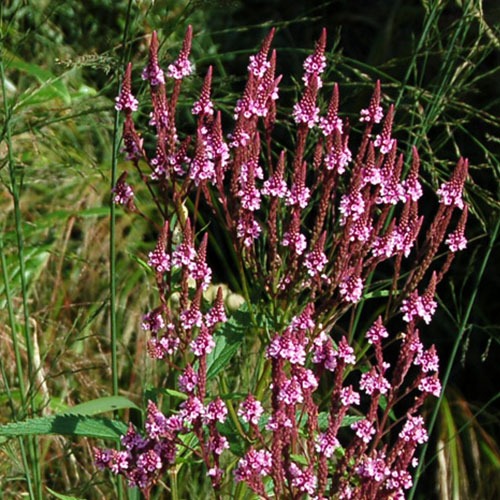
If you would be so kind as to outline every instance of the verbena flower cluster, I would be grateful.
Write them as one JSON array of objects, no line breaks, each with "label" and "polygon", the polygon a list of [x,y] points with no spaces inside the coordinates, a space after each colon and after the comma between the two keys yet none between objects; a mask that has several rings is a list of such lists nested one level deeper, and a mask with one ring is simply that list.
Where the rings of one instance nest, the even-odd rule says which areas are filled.
[{"label": "verbena flower cluster", "polygon": [[[435,346],[425,347],[417,325],[430,322],[436,310],[435,289],[449,268],[455,251],[465,248],[467,208],[461,195],[467,174],[467,160],[460,159],[450,180],[438,189],[435,214],[426,221],[418,209],[423,190],[419,180],[419,156],[414,148],[408,168],[392,133],[395,106],[383,110],[380,82],[376,83],[369,105],[361,111],[356,127],[362,127],[356,152],[351,150],[351,124],[339,114],[339,86],[334,83],[326,110],[320,104],[320,90],[329,84],[321,79],[326,66],[326,30],[322,32],[313,53],[304,61],[303,92],[288,118],[276,112],[281,76],[275,76],[276,53],[270,49],[274,30],[265,39],[259,52],[250,58],[246,88],[235,106],[230,134],[223,131],[221,113],[211,98],[213,69],[209,67],[198,99],[192,106],[197,132],[187,137],[177,130],[176,112],[182,81],[194,71],[189,58],[193,30],[189,27],[178,59],[164,72],[159,65],[157,35],[152,34],[149,61],[141,75],[150,85],[152,109],[149,121],[156,143],[148,152],[132,118],[139,105],[132,92],[132,69],[129,63],[115,107],[124,114],[123,151],[155,194],[163,219],[157,243],[146,258],[158,287],[158,306],[145,314],[142,326],[150,335],[148,354],[179,371],[177,389],[184,394],[184,401],[164,415],[158,402],[149,401],[143,432],[130,425],[120,450],[95,450],[97,464],[125,477],[148,497],[151,489],[187,448],[203,462],[214,489],[220,493],[240,481],[262,498],[400,499],[411,486],[416,447],[429,439],[420,412],[426,398],[440,396],[439,362]],[[254,320],[247,326],[265,360],[254,385],[237,389],[248,396],[229,401],[209,383],[207,360],[217,344],[217,332],[228,319],[221,287],[211,303],[204,296],[212,281],[212,271],[207,264],[208,229],[196,228],[200,195],[231,239],[244,283],[248,283],[245,310],[267,314],[267,329]],[[369,285],[380,264],[389,263],[392,274],[385,282],[384,307],[367,309],[368,318],[362,331],[342,330],[342,318],[377,295],[376,285]],[[114,202],[139,212],[124,173],[113,190]],[[278,151],[272,129],[285,123],[296,130],[293,149]],[[195,193],[194,213],[188,214],[184,202]],[[449,232],[454,210],[462,211],[455,229]],[[384,347],[390,342],[400,347],[388,353]],[[445,244],[446,258],[437,259]],[[399,327],[390,333],[389,320]],[[236,464],[227,457],[239,454]]]}]

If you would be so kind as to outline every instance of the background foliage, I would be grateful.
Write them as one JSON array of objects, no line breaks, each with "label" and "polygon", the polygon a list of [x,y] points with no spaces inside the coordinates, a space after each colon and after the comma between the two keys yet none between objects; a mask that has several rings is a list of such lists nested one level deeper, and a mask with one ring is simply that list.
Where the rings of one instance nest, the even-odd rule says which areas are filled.
[{"label": "background foliage", "polygon": [[[489,241],[499,217],[500,133],[500,101],[497,88],[500,64],[500,8],[495,1],[385,1],[359,2],[355,12],[348,0],[317,2],[252,1],[248,2],[163,0],[132,2],[129,44],[121,46],[127,14],[127,1],[7,0],[0,7],[1,36],[0,47],[5,73],[4,84],[8,106],[0,105],[0,221],[4,279],[0,284],[0,356],[2,376],[0,423],[25,418],[16,369],[12,324],[8,318],[7,297],[12,297],[15,327],[20,333],[25,326],[22,297],[27,298],[35,382],[32,397],[41,416],[111,393],[108,266],[110,166],[113,134],[113,104],[123,51],[140,69],[147,57],[148,33],[158,29],[164,68],[176,55],[187,23],[194,26],[193,60],[198,66],[185,95],[196,97],[208,64],[214,64],[214,100],[229,113],[242,86],[248,58],[271,26],[279,28],[273,46],[278,50],[278,74],[283,73],[283,101],[297,96],[303,58],[310,52],[322,26],[329,30],[329,73],[324,80],[340,84],[342,112],[356,112],[368,101],[374,79],[382,80],[385,103],[397,103],[396,134],[404,148],[419,147],[426,185],[436,187],[461,155],[470,158],[470,180],[466,189],[472,215],[468,226],[469,248],[455,260],[451,280],[440,288],[440,310],[425,338],[437,344],[444,368],[461,325],[466,327],[426,459],[417,497],[498,499],[500,492],[498,365],[500,331],[497,316],[500,282],[498,241]],[[143,408],[146,388],[161,385],[162,375],[145,354],[146,339],[140,332],[140,320],[153,295],[149,278],[137,259],[143,259],[157,236],[142,222],[120,212],[116,228],[119,391]],[[88,440],[48,437],[41,440],[41,477],[47,488],[84,498],[109,498],[110,483],[94,470]],[[4,498],[12,498],[26,491],[18,442],[5,437],[1,444],[0,489]],[[210,256],[217,279],[238,292],[238,281],[227,265],[224,246]],[[8,150],[8,129],[22,225],[16,226]],[[494,250],[482,283],[474,282],[489,243]],[[202,482],[186,484],[186,498],[203,498]],[[20,266],[18,238],[20,228],[24,238],[24,269]],[[22,361],[27,364],[30,350],[20,337]],[[477,288],[471,316],[467,317],[466,307]],[[122,418],[137,418],[133,409]]]}]

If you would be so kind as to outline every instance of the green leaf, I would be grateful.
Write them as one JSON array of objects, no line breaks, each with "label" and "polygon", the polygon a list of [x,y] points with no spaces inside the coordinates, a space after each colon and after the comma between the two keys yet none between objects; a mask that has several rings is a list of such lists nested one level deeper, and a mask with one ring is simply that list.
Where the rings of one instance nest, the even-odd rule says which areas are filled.
[{"label": "green leaf", "polygon": [[161,392],[170,396],[178,398],[184,401],[188,399],[188,396],[184,393],[171,389],[162,389]]},{"label": "green leaf", "polygon": [[[321,412],[318,416],[318,423],[320,430],[325,431],[328,427],[329,423],[328,419],[329,419],[329,412]],[[365,419],[365,416],[359,416],[347,415],[342,419],[341,427],[346,427],[351,425],[355,422]]]},{"label": "green leaf", "polygon": [[[383,395],[381,395],[379,401],[379,405],[383,411],[385,411],[387,407],[387,400],[385,396]],[[396,416],[394,412],[395,411],[391,409],[389,412],[389,417],[392,421],[396,421]]]},{"label": "green leaf", "polygon": [[56,498],[62,500],[84,500],[84,499],[77,497],[72,496],[64,495],[60,493],[55,492],[55,491],[48,487],[46,487],[46,490],[52,495]]},{"label": "green leaf", "polygon": [[66,105],[70,104],[71,100],[70,94],[65,84],[60,77],[57,77],[47,70],[35,64],[29,63],[11,54],[7,54],[9,59],[7,66],[7,70],[14,69],[20,71],[37,80],[42,85],[35,89],[29,89],[21,95],[18,102],[23,106],[43,103],[43,102],[58,98],[63,100]]},{"label": "green leaf", "polygon": [[49,434],[89,437],[93,438],[108,439],[119,441],[120,437],[127,432],[128,427],[124,422],[98,417],[88,417],[83,415],[67,414],[29,419],[22,422],[15,422],[0,426],[0,436],[5,436],[12,437],[17,436],[40,435],[51,435]]},{"label": "green leaf", "polygon": [[227,322],[223,324],[219,331],[214,334],[214,337],[216,345],[212,352],[207,357],[207,379],[209,380],[215,377],[230,361],[237,351],[244,338],[245,333],[251,324],[251,320],[247,305],[243,304],[241,308],[233,314]]},{"label": "green leaf", "polygon": [[91,415],[128,408],[133,408],[137,410],[141,410],[138,406],[128,399],[122,396],[108,396],[85,402],[70,408],[63,413],[66,414]]}]

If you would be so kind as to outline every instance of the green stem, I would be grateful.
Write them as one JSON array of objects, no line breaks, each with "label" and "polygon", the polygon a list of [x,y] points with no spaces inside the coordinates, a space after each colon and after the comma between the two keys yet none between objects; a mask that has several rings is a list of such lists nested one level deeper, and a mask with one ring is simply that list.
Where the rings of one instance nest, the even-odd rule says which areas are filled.
[{"label": "green stem", "polygon": [[[16,355],[16,363],[19,376],[20,389],[22,396],[23,412],[27,410],[25,405],[29,406],[31,415],[36,414],[36,409],[32,384],[34,380],[34,369],[33,365],[34,355],[33,343],[30,334],[28,300],[28,286],[26,280],[26,274],[24,248],[24,240],[22,224],[22,216],[20,206],[20,189],[16,178],[11,131],[11,110],[9,106],[5,84],[6,80],[3,57],[3,52],[0,47],[0,78],[4,108],[4,136],[7,147],[7,159],[10,183],[10,190],[13,200],[18,262],[19,266],[22,299],[23,329],[27,353],[28,383],[28,393],[26,393],[19,346]],[[35,491],[31,482],[30,473],[25,455],[22,461],[25,465],[25,472],[31,497],[42,499],[42,491],[40,461],[38,455],[38,445],[36,437],[30,437],[28,441],[31,466]],[[9,309],[9,319],[12,330],[12,337],[17,341],[17,330],[11,302]],[[2,265],[4,269],[4,279],[6,283],[6,294],[8,287],[8,278],[3,260]],[[3,39],[3,32],[0,28],[0,39]],[[24,456],[24,445],[20,451]]]},{"label": "green stem", "polygon": [[[110,302],[111,367],[112,371],[112,391],[113,395],[118,395],[119,391],[118,348],[117,322],[116,307],[116,251],[115,247],[116,241],[116,209],[111,196],[110,205],[110,236],[109,259],[110,281],[109,279]],[[117,171],[120,125],[119,112],[115,109],[113,132],[111,168],[111,189],[115,186],[117,179]],[[130,27],[132,0],[129,0],[127,9],[125,26],[123,35],[122,44],[121,67],[123,67],[126,59],[126,54],[127,50],[126,46]],[[118,497],[121,500],[124,496],[122,481],[118,477],[116,481],[117,485]]]},{"label": "green stem", "polygon": [[[442,383],[442,389],[441,394],[433,410],[428,427],[428,433],[431,434],[436,423],[440,407],[444,397],[445,389],[448,383],[454,363],[466,329],[475,301],[478,292],[479,286],[485,271],[500,229],[500,218],[498,218],[491,234],[490,240],[483,260],[477,276],[475,285],[472,292],[459,328],[459,332],[454,344]],[[421,450],[419,458],[419,463],[415,473],[415,477],[413,486],[408,496],[408,500],[412,500],[415,494],[422,470],[426,454],[428,447],[428,443],[425,443]]]},{"label": "green stem", "polygon": [[[16,329],[16,324],[13,309],[12,295],[10,290],[9,279],[7,271],[7,265],[3,248],[3,230],[0,234],[0,257],[7,307],[16,364],[21,404],[24,409],[26,406],[26,397],[24,380],[24,376],[22,370],[22,363]],[[18,441],[21,451],[21,456],[30,498],[34,497],[33,487],[31,479],[30,469],[23,438],[19,437]],[[1,371],[6,394],[11,408],[13,420],[18,420],[18,416],[4,365],[3,360],[0,360]]]}]

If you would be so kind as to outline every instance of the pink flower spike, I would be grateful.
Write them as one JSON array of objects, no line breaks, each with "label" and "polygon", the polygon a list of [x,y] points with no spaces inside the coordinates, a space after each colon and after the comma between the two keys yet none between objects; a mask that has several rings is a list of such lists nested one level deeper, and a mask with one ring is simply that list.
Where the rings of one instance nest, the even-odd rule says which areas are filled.
[{"label": "pink flower spike", "polygon": [[466,249],[467,244],[467,240],[465,236],[465,229],[468,213],[468,207],[469,206],[465,205],[456,229],[454,232],[450,233],[448,237],[445,242],[449,246],[450,251],[455,252]]},{"label": "pink flower spike", "polygon": [[207,328],[203,325],[201,325],[200,331],[196,339],[190,343],[191,349],[194,354],[199,357],[207,355],[212,351],[215,346],[215,342],[212,336]]},{"label": "pink flower spike", "polygon": [[437,372],[439,368],[439,359],[437,355],[435,346],[433,345],[426,351],[418,352],[414,360],[414,364],[421,367],[422,373]]},{"label": "pink flower spike", "polygon": [[421,380],[418,386],[419,390],[425,393],[431,394],[436,397],[439,397],[441,393],[441,384],[436,374],[432,376],[425,377]]},{"label": "pink flower spike", "polygon": [[418,175],[420,163],[418,152],[415,146],[413,146],[412,151],[413,158],[410,172],[406,180],[402,184],[405,191],[406,201],[411,200],[416,202],[420,199],[423,194],[422,188],[420,183],[418,179]]},{"label": "pink flower spike", "polygon": [[340,399],[343,406],[347,407],[353,405],[360,405],[360,394],[354,391],[352,386],[350,385],[342,388],[340,394]]},{"label": "pink flower spike", "polygon": [[257,54],[250,56],[250,62],[248,66],[248,71],[258,78],[262,78],[271,64],[267,61],[267,57],[271,44],[273,38],[275,33],[275,28],[272,28],[271,30],[264,40],[262,44],[261,48]]},{"label": "pink flower spike", "polygon": [[390,152],[393,148],[395,144],[395,140],[391,138],[392,126],[393,122],[394,110],[394,106],[392,103],[391,105],[385,119],[383,127],[382,134],[377,135],[374,141],[374,146],[379,148],[382,154],[386,154]]},{"label": "pink flower spike", "polygon": [[166,326],[163,317],[163,309],[161,306],[155,309],[144,315],[142,322],[142,329],[146,331],[151,331],[155,335],[162,329]]},{"label": "pink flower spike", "polygon": [[399,436],[403,441],[408,442],[412,442],[422,444],[428,441],[428,435],[426,430],[424,426],[424,422],[422,416],[415,416],[408,415],[406,422],[403,428],[399,434]]},{"label": "pink flower spike", "polygon": [[320,38],[316,43],[314,53],[306,58],[303,64],[304,72],[303,80],[306,86],[309,84],[311,77],[316,80],[317,88],[322,88],[322,82],[319,75],[324,72],[326,65],[326,58],[324,54],[326,46],[326,28],[323,28]]},{"label": "pink flower spike", "polygon": [[113,201],[115,204],[124,206],[132,210],[135,208],[134,199],[134,192],[131,186],[126,182],[127,172],[124,172],[120,177],[112,190],[113,197]]},{"label": "pink flower spike", "polygon": [[282,151],[279,158],[277,167],[274,173],[269,179],[265,181],[261,190],[262,195],[274,197],[283,199],[289,196],[289,192],[287,188],[287,185],[283,178],[284,173],[285,161],[285,153],[286,152]]},{"label": "pink flower spike", "polygon": [[214,327],[218,323],[222,323],[227,321],[227,317],[225,312],[223,294],[222,287],[219,287],[217,291],[217,296],[215,301],[212,307],[206,314],[204,320],[205,324],[209,329]]},{"label": "pink flower spike", "polygon": [[434,271],[431,278],[428,287],[421,298],[420,310],[419,314],[422,319],[428,324],[431,320],[437,307],[437,303],[434,299],[436,291],[437,277]]},{"label": "pink flower spike", "polygon": [[158,239],[157,244],[154,250],[148,254],[148,265],[158,273],[164,273],[170,270],[171,266],[170,255],[166,254],[166,248],[167,240],[169,232],[169,224],[167,220],[162,229],[161,233]]},{"label": "pink flower spike", "polygon": [[141,76],[143,80],[148,80],[153,87],[160,85],[164,85],[165,83],[164,73],[159,66],[158,59],[158,43],[157,34],[155,30],[152,34],[149,51],[149,60],[147,66],[143,70]]},{"label": "pink flower spike", "polygon": [[343,138],[338,128],[333,131],[333,142],[332,146],[325,156],[325,163],[327,170],[334,170],[340,174],[344,173],[348,164],[352,159],[352,154],[347,145],[348,141],[348,137],[346,134]]},{"label": "pink flower spike", "polygon": [[325,136],[330,136],[336,129],[341,135],[343,132],[343,124],[342,120],[338,117],[339,95],[338,83],[335,83],[333,89],[326,117],[321,117],[319,121],[319,126]]},{"label": "pink flower spike", "polygon": [[243,211],[237,224],[237,234],[238,238],[242,239],[243,244],[245,247],[249,247],[253,244],[254,240],[258,238],[261,232],[261,227],[255,219],[253,213],[249,211]]},{"label": "pink flower spike", "polygon": [[388,338],[389,334],[383,324],[381,315],[379,316],[374,324],[370,328],[367,332],[366,337],[369,343],[375,345],[381,343],[382,338]]},{"label": "pink flower spike", "polygon": [[214,401],[210,402],[207,406],[203,418],[204,424],[216,423],[214,422],[224,423],[227,417],[228,410],[224,402],[218,396]]},{"label": "pink flower spike", "polygon": [[344,335],[339,343],[337,351],[338,353],[338,357],[343,360],[347,364],[355,364],[356,360],[354,353],[354,350],[348,343],[347,339]]},{"label": "pink flower spike", "polygon": [[252,394],[249,394],[245,401],[241,404],[238,412],[238,416],[244,421],[256,425],[259,423],[260,418],[264,412],[262,405]]},{"label": "pink flower spike", "polygon": [[355,431],[357,436],[365,443],[369,443],[376,431],[375,430],[373,423],[372,423],[366,419],[360,420],[353,423],[350,427]]},{"label": "pink flower spike", "polygon": [[132,64],[128,63],[124,76],[119,96],[115,100],[115,109],[118,111],[122,111],[129,114],[138,109],[138,101],[133,95],[131,91],[131,80]]},{"label": "pink flower spike", "polygon": [[326,232],[323,232],[318,240],[315,245],[313,250],[307,254],[304,260],[304,265],[307,269],[308,274],[312,277],[319,275],[323,270],[328,261],[328,260],[324,252],[324,246],[326,238]]},{"label": "pink flower spike", "polygon": [[212,66],[209,66],[202,88],[199,100],[194,103],[192,110],[192,115],[213,115],[213,106],[212,102],[210,98],[211,93],[212,75]]},{"label": "pink flower spike", "polygon": [[187,76],[191,74],[193,70],[192,66],[188,58],[190,53],[192,40],[192,27],[190,24],[187,29],[185,37],[183,43],[182,48],[176,61],[168,66],[167,71],[167,76],[176,80],[180,80]]},{"label": "pink flower spike", "polygon": [[293,110],[292,114],[294,119],[297,124],[306,124],[308,128],[312,128],[319,121],[319,109],[316,105],[317,89],[318,91],[317,76],[316,79],[313,75],[309,77],[309,84],[307,87],[301,100],[293,106]]},{"label": "pink flower spike", "polygon": [[305,185],[305,181],[307,166],[306,162],[302,162],[302,163],[296,170],[294,177],[294,181],[290,189],[286,198],[286,205],[290,206],[294,206],[298,205],[302,209],[306,208],[307,205],[310,198],[310,189]]},{"label": "pink flower spike", "polygon": [[179,389],[184,392],[190,395],[193,395],[196,388],[198,384],[198,376],[190,364],[188,364],[183,373],[179,377],[178,381]]},{"label": "pink flower spike", "polygon": [[462,196],[463,187],[467,176],[468,166],[468,160],[461,158],[456,167],[449,182],[443,183],[437,191],[440,203],[441,203],[447,206],[455,206],[461,209],[464,209],[464,204]]},{"label": "pink flower spike", "polygon": [[288,231],[284,233],[281,244],[284,246],[289,247],[293,253],[297,255],[301,255],[304,251],[307,245],[305,236],[300,232],[300,215],[298,211],[294,209],[291,222]]},{"label": "pink flower spike", "polygon": [[376,123],[380,123],[383,117],[383,111],[380,105],[381,94],[380,81],[381,80],[377,80],[373,95],[370,101],[369,107],[361,110],[361,114],[360,121],[373,124]]},{"label": "pink flower spike", "polygon": [[347,302],[353,303],[357,303],[360,299],[362,295],[364,283],[360,276],[355,272],[346,279],[340,283],[339,288],[341,297]]}]

